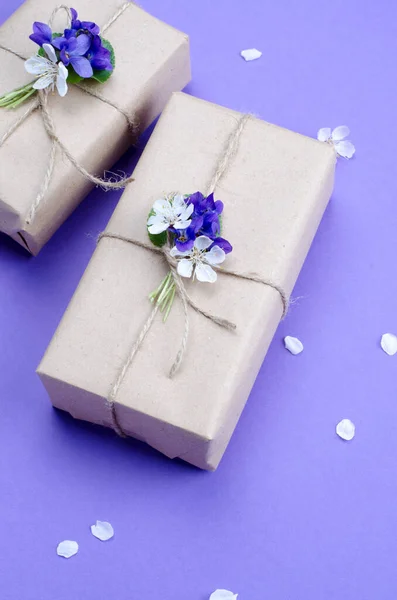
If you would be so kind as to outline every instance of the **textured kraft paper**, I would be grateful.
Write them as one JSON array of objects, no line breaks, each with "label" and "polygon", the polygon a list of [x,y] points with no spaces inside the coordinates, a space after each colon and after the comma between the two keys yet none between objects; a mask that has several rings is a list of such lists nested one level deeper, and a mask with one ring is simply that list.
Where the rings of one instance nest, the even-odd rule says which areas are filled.
[{"label": "textured kraft paper", "polygon": [[[189,309],[190,331],[187,351],[180,370],[172,380],[167,376],[180,345],[184,324],[181,302],[177,298],[165,325],[159,314],[126,375],[116,398],[116,409],[119,422],[126,433],[149,444],[171,458],[178,457],[203,469],[214,470],[218,465],[240,416],[282,314],[282,304],[278,292],[264,285],[219,274],[215,284],[185,281],[188,292],[199,306],[237,324],[236,332],[227,331]],[[328,145],[253,118],[247,122],[241,137],[237,153],[214,195],[225,203],[223,219],[224,235],[235,247],[224,264],[230,269],[258,274],[281,284],[287,293],[291,293],[332,191],[336,158],[334,150]],[[81,419],[108,426],[111,422],[105,401],[128,354],[151,310],[148,295],[166,275],[166,266],[159,255],[120,240],[104,238],[100,242],[37,371],[54,405]],[[135,171],[136,184],[125,191],[106,230],[146,242],[146,220],[153,201],[168,191],[192,192],[206,190],[230,134],[238,121],[240,113],[176,92],[163,113]]]},{"label": "textured kraft paper", "polygon": [[[56,164],[49,189],[31,225],[26,225],[25,219],[40,189],[48,164],[51,143],[44,128],[39,110],[36,110],[11,136],[0,149],[0,230],[12,237],[35,255],[92,188],[93,184],[84,178],[57,149]],[[182,89],[190,80],[189,40],[187,36],[146,13],[135,4],[131,4],[103,35],[113,44],[116,55],[116,69],[106,84],[92,84],[102,95],[122,108],[139,124],[139,130],[143,131],[161,112],[172,92]],[[126,118],[116,109],[70,85],[66,96],[62,99],[56,94],[50,98],[49,105],[59,137],[74,156],[89,172],[103,177],[104,171],[114,164],[131,143]],[[0,27],[0,42],[27,57],[36,53],[39,47],[28,38],[34,21],[48,22],[52,10],[61,3],[57,0],[28,0]],[[0,49],[0,95],[29,82],[33,78],[25,70],[23,60]],[[123,4],[125,0],[77,0],[74,6],[82,19],[94,21],[103,27]],[[15,110],[0,109],[0,140],[13,123],[26,111],[30,103],[26,102]],[[63,31],[66,25],[66,12],[60,11],[54,22],[53,31]]]}]

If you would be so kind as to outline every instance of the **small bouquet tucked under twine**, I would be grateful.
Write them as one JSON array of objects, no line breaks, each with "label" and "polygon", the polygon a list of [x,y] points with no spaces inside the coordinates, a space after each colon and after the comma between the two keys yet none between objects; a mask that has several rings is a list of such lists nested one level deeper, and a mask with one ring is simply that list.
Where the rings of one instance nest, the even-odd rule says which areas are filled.
[{"label": "small bouquet tucked under twine", "polygon": [[[201,282],[214,283],[217,279],[216,268],[224,262],[226,255],[232,251],[232,245],[221,236],[222,216],[224,205],[220,200],[215,201],[213,193],[205,197],[200,191],[193,194],[183,195],[175,192],[155,201],[149,215],[147,223],[148,234],[151,241],[157,247],[169,246],[169,255],[175,259],[177,272],[181,277],[196,279]],[[166,320],[172,307],[176,293],[175,280],[170,270],[157,288],[149,296],[151,302],[158,305]]]},{"label": "small bouquet tucked under twine", "polygon": [[76,9],[62,6],[68,15],[70,26],[65,29],[63,33],[56,33],[52,32],[51,26],[41,22],[33,22],[33,33],[29,36],[31,40],[40,46],[38,53],[25,61],[25,68],[27,72],[35,76],[35,79],[24,86],[0,96],[0,107],[11,108],[16,108],[40,90],[54,91],[56,87],[60,96],[64,97],[68,90],[68,84],[77,84],[84,80],[93,80],[104,84],[111,75],[115,66],[115,54],[111,43],[100,36],[100,27],[92,21],[79,21]]}]

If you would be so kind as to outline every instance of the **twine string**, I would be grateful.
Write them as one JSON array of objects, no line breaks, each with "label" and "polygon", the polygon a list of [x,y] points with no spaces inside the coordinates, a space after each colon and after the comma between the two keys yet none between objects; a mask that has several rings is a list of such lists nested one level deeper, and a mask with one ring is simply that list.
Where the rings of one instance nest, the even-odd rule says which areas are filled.
[{"label": "twine string", "polygon": [[[85,168],[70,152],[56,133],[55,125],[48,106],[48,90],[40,90],[37,98],[21,116],[13,123],[0,140],[0,148],[11,136],[29,117],[36,109],[40,109],[43,123],[47,134],[51,141],[51,146],[46,171],[39,191],[25,219],[26,226],[31,224],[45,197],[52,179],[56,160],[56,150],[57,146],[79,173],[94,184],[106,190],[123,188],[135,179],[127,177],[112,181],[95,176],[89,173]],[[131,117],[127,112],[115,102],[108,99],[95,89],[78,83],[77,87],[86,93],[111,106],[124,116],[127,122],[129,131],[133,135],[135,140],[139,132],[139,124],[136,119]],[[101,31],[106,31],[125,11],[134,2],[125,2],[103,27]],[[61,11],[66,11],[68,22],[71,23],[72,15],[69,7],[65,5],[59,5],[53,10],[48,23],[52,26],[55,16]],[[10,53],[23,60],[27,58],[18,52],[0,43],[0,49]]]},{"label": "twine string", "polygon": [[[166,261],[172,275],[175,286],[176,292],[181,301],[184,315],[184,329],[181,343],[176,357],[170,369],[169,375],[170,379],[176,374],[181,365],[187,349],[189,330],[189,306],[197,312],[217,325],[231,331],[236,330],[236,325],[227,319],[212,314],[202,309],[189,297],[182,278],[177,271],[177,260],[171,256],[169,246],[157,247],[149,243],[114,233],[104,231],[98,238],[98,243],[105,238],[116,239],[161,255]],[[112,426],[116,433],[122,437],[126,437],[117,417],[115,401],[120,388],[131,365],[146,336],[151,328],[159,308],[156,301],[137,338],[129,351],[128,355],[121,368],[106,400],[106,406],[109,412]],[[207,195],[213,192],[221,179],[228,170],[233,159],[236,155],[241,135],[250,116],[246,114],[241,116],[228,139],[223,152],[216,167],[207,190]],[[272,288],[279,294],[283,307],[282,318],[287,314],[289,303],[289,299],[287,294],[280,285],[268,279],[263,278],[255,274],[240,272],[220,267],[212,267],[220,274],[259,283]]]},{"label": "twine string", "polygon": [[20,59],[25,61],[26,59],[26,57],[17,51],[4,45],[0,43],[0,49],[1,49],[15,56]]},{"label": "twine string", "polygon": [[72,14],[70,8],[67,6],[62,4],[55,7],[51,14],[51,15],[48,22],[49,27],[52,29],[54,20],[56,16],[59,12],[64,11],[66,12],[68,28],[72,27],[71,26],[72,20]]},{"label": "twine string", "polygon": [[[116,239],[147,250],[153,253],[163,255],[171,271],[178,295],[182,303],[184,315],[184,330],[182,340],[176,357],[171,367],[169,374],[170,379],[174,377],[181,365],[186,352],[189,332],[189,323],[188,306],[215,324],[229,331],[236,330],[236,326],[233,322],[204,310],[195,303],[188,294],[182,279],[177,272],[177,260],[171,256],[169,247],[158,248],[148,243],[110,232],[102,232],[98,238],[98,242],[105,238]],[[115,405],[117,395],[127,373],[136,355],[152,326],[159,308],[159,304],[155,303],[118,374],[107,399],[106,403],[111,419],[112,427],[119,436],[126,437],[118,420]],[[220,274],[254,282],[273,288],[280,296],[283,307],[282,319],[287,314],[289,303],[289,297],[280,285],[257,275],[211,266]]]},{"label": "twine string", "polygon": [[240,139],[242,133],[248,120],[251,118],[251,114],[244,114],[239,120],[235,129],[231,133],[227,142],[225,151],[222,156],[214,172],[213,176],[207,189],[207,196],[214,192],[216,187],[228,168],[237,151]]},{"label": "twine string", "polygon": [[118,19],[133,2],[128,1],[123,4],[109,20],[102,28],[102,33],[107,31],[112,24]]},{"label": "twine string", "polygon": [[131,137],[132,144],[136,143],[137,139],[139,135],[140,128],[139,121],[137,117],[132,118],[126,110],[115,102],[107,98],[99,92],[96,88],[80,83],[74,85],[85,93],[92,96],[101,101],[114,108],[125,117],[129,130]]},{"label": "twine string", "polygon": [[24,123],[33,112],[38,108],[40,104],[37,98],[29,107],[14,123],[5,133],[0,140],[0,148],[11,135],[17,130],[20,125]]}]

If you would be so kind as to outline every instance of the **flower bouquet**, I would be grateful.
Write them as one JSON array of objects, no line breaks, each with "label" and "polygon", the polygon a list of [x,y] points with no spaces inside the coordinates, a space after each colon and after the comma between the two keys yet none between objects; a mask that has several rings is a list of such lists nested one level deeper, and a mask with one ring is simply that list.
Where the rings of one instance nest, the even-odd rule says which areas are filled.
[{"label": "flower bouquet", "polygon": [[41,22],[33,22],[33,33],[29,36],[31,40],[40,46],[38,53],[25,61],[25,68],[27,72],[35,76],[34,80],[19,88],[0,97],[0,107],[15,108],[24,102],[40,90],[52,91],[56,88],[60,96],[65,96],[68,90],[68,84],[77,84],[83,80],[94,80],[100,83],[106,82],[111,75],[115,66],[115,57],[113,48],[109,41],[101,37],[99,26],[92,21],[79,21],[76,9],[67,9],[71,26],[66,28],[63,33],[54,33],[49,25]]},{"label": "flower bouquet", "polygon": [[[213,193],[205,197],[200,191],[193,194],[184,195],[175,193],[155,201],[147,222],[148,234],[151,241],[157,247],[168,246],[170,256],[176,259],[176,272],[182,277],[196,279],[201,282],[214,283],[217,279],[216,268],[224,262],[226,255],[232,251],[232,245],[220,235],[222,222],[221,217],[224,206],[220,200],[215,201]],[[149,296],[152,303],[156,303],[164,315],[164,321],[168,318],[175,296],[175,279],[170,271],[158,287]]]}]

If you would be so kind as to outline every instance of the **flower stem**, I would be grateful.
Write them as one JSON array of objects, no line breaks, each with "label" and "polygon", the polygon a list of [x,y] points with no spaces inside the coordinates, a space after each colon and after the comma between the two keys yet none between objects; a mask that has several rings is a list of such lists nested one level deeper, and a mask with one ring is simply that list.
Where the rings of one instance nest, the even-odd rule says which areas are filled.
[{"label": "flower stem", "polygon": [[156,289],[149,296],[149,300],[157,305],[162,313],[164,313],[163,321],[166,321],[172,307],[175,296],[175,285],[173,277],[171,272],[169,272]]},{"label": "flower stem", "polygon": [[163,321],[165,323],[168,317],[174,301],[176,289],[175,287],[175,283],[173,281],[172,285],[172,289],[168,295],[168,299],[166,307],[165,306]]},{"label": "flower stem", "polygon": [[24,86],[6,94],[0,97],[0,108],[15,108],[27,100],[27,99],[38,91],[32,86],[34,82],[30,82]]},{"label": "flower stem", "polygon": [[153,302],[157,302],[159,297],[162,292],[164,287],[167,283],[169,278],[170,273],[167,274],[167,275],[160,284],[149,296],[150,301],[153,303]]}]

